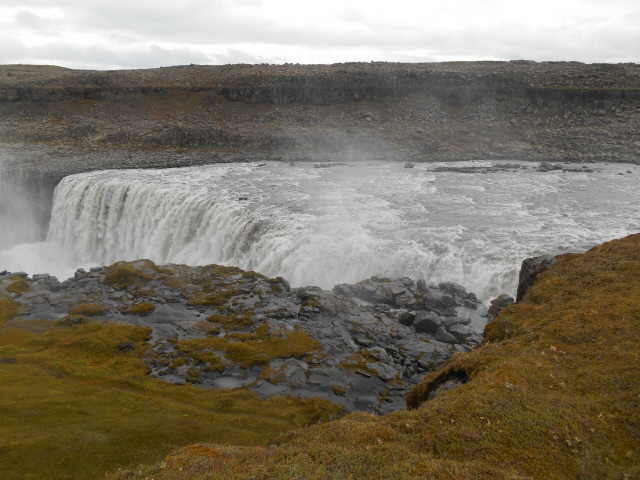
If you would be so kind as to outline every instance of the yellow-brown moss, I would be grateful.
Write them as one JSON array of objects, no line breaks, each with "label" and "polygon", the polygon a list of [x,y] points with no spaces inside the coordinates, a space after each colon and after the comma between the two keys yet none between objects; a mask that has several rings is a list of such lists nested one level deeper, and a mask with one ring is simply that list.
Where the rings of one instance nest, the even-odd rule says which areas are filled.
[{"label": "yellow-brown moss", "polygon": [[142,316],[148,315],[154,312],[156,308],[154,304],[150,302],[141,302],[127,307],[124,311],[126,314]]},{"label": "yellow-brown moss", "polygon": [[81,324],[90,322],[91,318],[87,316],[78,314],[69,314],[64,317],[57,322],[61,325],[68,326],[73,326]]},{"label": "yellow-brown moss", "polygon": [[318,308],[322,305],[318,297],[313,296],[309,296],[303,301],[302,305],[303,307]]},{"label": "yellow-brown moss", "polygon": [[[561,257],[554,266],[540,276],[523,301],[503,311],[496,324],[489,326],[486,344],[468,354],[456,354],[445,366],[426,376],[420,387],[407,397],[414,410],[397,412],[383,417],[354,414],[339,421],[300,430],[282,437],[278,447],[266,449],[216,446],[209,449],[180,450],[170,459],[179,459],[179,472],[169,460],[168,468],[149,467],[118,478],[139,479],[147,476],[160,480],[192,478],[278,480],[293,478],[322,479],[481,479],[640,479],[640,266],[640,235],[598,246],[585,254]],[[453,371],[464,372],[469,382],[425,402],[429,384]]]},{"label": "yellow-brown moss", "polygon": [[345,387],[338,385],[333,385],[332,388],[333,391],[336,395],[343,396],[347,393],[347,389]]},{"label": "yellow-brown moss", "polygon": [[340,366],[345,369],[355,371],[361,371],[373,375],[377,375],[377,372],[369,368],[366,364],[377,361],[373,357],[368,350],[364,349],[350,355],[342,361],[341,360]]},{"label": "yellow-brown moss", "polygon": [[25,294],[30,291],[30,286],[26,279],[22,278],[17,278],[12,280],[10,284],[5,288],[8,293],[13,293],[19,295]]},{"label": "yellow-brown moss", "polygon": [[224,352],[226,357],[234,363],[246,368],[267,363],[273,359],[280,358],[303,357],[321,349],[320,344],[303,331],[294,331],[278,336],[272,336],[261,338],[254,337],[243,341],[236,341],[223,338],[205,338],[181,341],[177,344],[180,351],[192,356],[214,351]]},{"label": "yellow-brown moss", "polygon": [[109,308],[103,305],[97,304],[87,303],[79,304],[74,306],[69,309],[69,314],[73,315],[89,317],[102,316],[109,312]]},{"label": "yellow-brown moss", "polygon": [[141,260],[134,262],[119,262],[114,264],[106,269],[104,282],[109,285],[118,288],[125,288],[131,286],[139,287],[144,285],[155,277],[159,270],[157,266],[149,260]]},{"label": "yellow-brown moss", "polygon": [[[157,461],[180,445],[205,441],[230,442],[241,445],[255,445],[270,442],[278,434],[314,421],[333,417],[339,410],[327,402],[318,400],[274,399],[263,401],[247,390],[219,391],[197,389],[190,386],[175,386],[150,378],[143,357],[149,329],[125,325],[86,323],[69,328],[55,327],[40,335],[17,329],[0,329],[0,409],[1,414],[0,429],[0,472],[3,480],[49,478],[100,479],[106,471],[137,464],[143,461]],[[11,304],[6,310],[0,302],[0,314],[13,315],[17,310]],[[117,347],[124,342],[132,343],[137,347],[124,353]]]},{"label": "yellow-brown moss", "polygon": [[15,317],[19,312],[19,304],[8,298],[0,296],[0,327],[7,321]]},{"label": "yellow-brown moss", "polygon": [[220,288],[212,291],[205,291],[196,293],[191,297],[189,302],[193,305],[199,306],[223,307],[228,301],[228,300],[240,293],[236,288]]},{"label": "yellow-brown moss", "polygon": [[227,315],[215,314],[210,315],[207,319],[208,322],[220,324],[222,326],[226,329],[243,329],[254,325],[252,318],[253,311],[246,311],[248,312],[231,314]]}]

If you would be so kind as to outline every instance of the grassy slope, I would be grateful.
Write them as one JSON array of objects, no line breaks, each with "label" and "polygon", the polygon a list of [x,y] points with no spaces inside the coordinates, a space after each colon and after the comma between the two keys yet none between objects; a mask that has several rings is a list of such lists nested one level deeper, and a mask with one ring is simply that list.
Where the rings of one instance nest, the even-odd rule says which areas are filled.
[{"label": "grassy slope", "polygon": [[[550,270],[541,275],[522,303],[508,308],[487,330],[487,344],[468,354],[457,355],[448,365],[427,377],[408,399],[417,409],[379,417],[356,413],[336,422],[305,428],[281,437],[276,448],[194,445],[176,452],[160,465],[115,474],[113,478],[171,480],[191,478],[223,479],[399,479],[429,478],[456,479],[640,479],[640,234],[599,246],[584,255],[564,255]],[[451,370],[467,372],[470,382],[424,403],[425,392],[435,379]]]},{"label": "grassy slope", "polygon": [[[2,327],[2,322],[16,314],[15,305],[5,299],[0,305],[0,475],[3,480],[18,479],[99,479],[105,471],[146,462],[158,461],[175,448],[193,442],[230,442],[245,445],[265,444],[284,431],[335,415],[337,409],[323,401],[275,398],[263,402],[248,391],[219,392],[198,390],[190,386],[173,386],[150,378],[141,357],[148,331],[142,328],[112,324],[85,324],[72,327],[56,326],[42,335]],[[136,348],[129,352],[120,352],[117,345],[130,341]]]}]

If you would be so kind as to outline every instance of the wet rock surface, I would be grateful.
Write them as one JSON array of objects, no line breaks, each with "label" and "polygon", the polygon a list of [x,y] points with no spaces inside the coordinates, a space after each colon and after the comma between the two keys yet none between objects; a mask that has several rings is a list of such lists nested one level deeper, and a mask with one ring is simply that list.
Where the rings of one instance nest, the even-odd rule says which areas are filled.
[{"label": "wet rock surface", "polygon": [[[279,395],[326,398],[350,411],[360,410],[382,413],[406,407],[404,397],[425,373],[439,366],[456,352],[469,350],[481,342],[488,311],[474,295],[453,283],[430,285],[407,278],[393,279],[375,277],[353,285],[340,285],[329,291],[314,287],[292,289],[283,278],[270,279],[254,272],[219,266],[192,267],[173,265],[159,267],[149,261],[138,261],[77,272],[74,278],[61,282],[52,276],[0,273],[0,290],[20,304],[21,315],[8,322],[4,328],[18,327],[38,332],[48,325],[61,322],[69,326],[91,321],[117,321],[151,328],[146,361],[151,375],[171,383],[190,383],[207,388],[249,388],[264,397]],[[117,348],[124,353],[134,347],[124,343]]]}]

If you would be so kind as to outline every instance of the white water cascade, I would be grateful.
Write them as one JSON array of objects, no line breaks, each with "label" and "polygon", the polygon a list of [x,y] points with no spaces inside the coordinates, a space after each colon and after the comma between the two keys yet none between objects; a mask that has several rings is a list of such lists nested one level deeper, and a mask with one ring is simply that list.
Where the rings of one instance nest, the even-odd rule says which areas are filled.
[{"label": "white water cascade", "polygon": [[629,166],[599,165],[596,173],[543,173],[525,170],[488,174],[432,173],[433,165],[419,165],[412,169],[389,163],[357,163],[320,169],[308,164],[269,163],[265,165],[241,164],[158,170],[111,170],[68,176],[56,188],[47,243],[18,248],[32,250],[29,265],[15,265],[5,252],[0,252],[0,269],[7,268],[70,275],[74,268],[148,257],[158,263],[183,263],[193,265],[216,263],[239,266],[272,276],[282,275],[294,285],[318,285],[326,288],[342,282],[355,282],[374,275],[419,277],[431,282],[456,281],[485,299],[500,293],[514,291],[521,260],[540,253],[581,250],[605,240],[640,231],[638,169],[633,174],[617,175],[628,170]]}]

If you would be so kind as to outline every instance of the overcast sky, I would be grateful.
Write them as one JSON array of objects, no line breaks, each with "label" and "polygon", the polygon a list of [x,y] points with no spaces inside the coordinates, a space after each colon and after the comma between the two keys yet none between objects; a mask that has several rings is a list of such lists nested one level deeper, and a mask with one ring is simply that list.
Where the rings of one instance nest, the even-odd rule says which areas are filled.
[{"label": "overcast sky", "polygon": [[170,1],[124,0],[0,0],[0,63],[45,63],[77,68],[139,68],[182,64],[269,63],[327,63],[351,61],[428,61],[497,59],[576,60],[587,62],[640,62],[640,0],[408,0],[383,1],[379,0],[176,0]]}]

